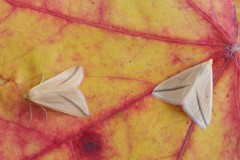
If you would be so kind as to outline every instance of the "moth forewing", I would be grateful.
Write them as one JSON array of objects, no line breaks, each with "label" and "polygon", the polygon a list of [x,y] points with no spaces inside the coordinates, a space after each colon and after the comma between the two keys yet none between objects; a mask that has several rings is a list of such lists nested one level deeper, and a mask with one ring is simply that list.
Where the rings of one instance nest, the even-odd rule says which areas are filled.
[{"label": "moth forewing", "polygon": [[212,81],[212,58],[208,61],[200,64],[181,72],[174,76],[164,81],[158,85],[153,91],[153,95],[158,98],[163,100],[169,103],[177,105],[182,105],[183,109],[194,122],[198,124],[201,128],[205,128],[209,125],[211,117],[212,109],[212,90],[213,86]]},{"label": "moth forewing", "polygon": [[83,67],[79,66],[75,66],[43,82],[29,90],[28,94],[27,95],[27,99],[35,103],[46,107],[55,110],[71,115],[76,116],[80,116],[89,115],[89,112],[84,95],[78,89],[78,87],[82,81],[83,77]]},{"label": "moth forewing", "polygon": [[50,91],[55,90],[67,90],[71,88],[75,88],[79,86],[83,79],[84,74],[83,71],[83,67],[81,66],[77,66],[70,68],[63,72],[43,82],[36,86],[29,90],[33,92],[41,91],[46,92],[50,90]]}]

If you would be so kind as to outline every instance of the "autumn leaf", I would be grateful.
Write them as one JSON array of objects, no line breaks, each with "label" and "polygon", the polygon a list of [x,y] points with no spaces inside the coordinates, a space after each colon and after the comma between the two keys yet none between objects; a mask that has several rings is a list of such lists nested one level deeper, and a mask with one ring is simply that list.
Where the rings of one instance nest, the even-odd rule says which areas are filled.
[{"label": "autumn leaf", "polygon": [[[237,24],[240,11],[240,3],[236,1],[236,14],[234,2],[230,0],[151,0],[147,1],[141,0],[130,1],[126,0],[99,1],[93,0],[84,1],[62,0],[0,0],[0,128],[0,159],[8,160],[19,159],[42,159],[121,160],[193,159],[197,160],[208,159],[240,159],[240,150],[239,85],[239,64],[240,58],[238,49],[232,52],[233,46],[237,46],[238,38],[238,31]],[[203,130],[196,126],[180,107],[169,104],[154,98],[151,94],[154,87],[165,79],[190,67],[198,64],[213,57],[214,84],[213,111],[211,123],[207,129]],[[47,79],[75,65],[83,65],[85,72],[85,76],[80,88],[86,98],[91,115],[84,118],[78,118],[48,109],[48,118],[39,106],[32,104],[33,120],[29,121],[30,115],[29,106],[30,102],[23,98],[27,90],[40,83],[43,73]]]}]

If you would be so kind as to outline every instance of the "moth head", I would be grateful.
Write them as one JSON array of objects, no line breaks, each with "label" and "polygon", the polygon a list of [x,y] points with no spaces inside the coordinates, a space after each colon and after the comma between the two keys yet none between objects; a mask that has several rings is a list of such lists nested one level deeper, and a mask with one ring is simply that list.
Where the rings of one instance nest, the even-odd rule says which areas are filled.
[{"label": "moth head", "polygon": [[213,60],[211,58],[207,63],[211,66],[212,66],[213,62]]},{"label": "moth head", "polygon": [[34,92],[31,91],[27,92],[24,96],[24,98],[30,100],[34,98],[36,95],[37,97],[38,92]]},{"label": "moth head", "polygon": [[24,99],[30,99],[30,97],[28,91],[25,95],[24,93]]}]

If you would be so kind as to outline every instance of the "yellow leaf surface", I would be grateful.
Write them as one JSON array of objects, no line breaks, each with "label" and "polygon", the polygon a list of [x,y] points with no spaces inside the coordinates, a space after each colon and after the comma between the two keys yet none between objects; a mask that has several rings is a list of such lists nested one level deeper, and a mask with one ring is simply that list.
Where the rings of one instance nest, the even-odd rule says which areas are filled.
[{"label": "yellow leaf surface", "polygon": [[[239,75],[239,65],[240,57],[237,50],[232,56],[229,51],[233,45],[237,43],[238,32],[236,15],[240,14],[240,3],[236,2],[236,14],[233,0],[134,0],[130,1],[126,0],[78,0],[0,0],[0,146],[0,159],[37,159],[66,160],[70,159],[93,160],[127,160],[192,159],[196,160],[211,159],[240,159],[240,141],[239,94],[240,88],[238,83]],[[162,81],[190,67],[198,64],[213,57],[214,85],[213,112],[211,123],[207,129],[203,130],[196,126],[180,107],[169,104],[155,98],[151,94],[153,88]],[[30,102],[23,98],[27,90],[40,83],[42,73],[47,79],[75,65],[80,65],[84,67],[85,77],[79,88],[85,96],[91,115],[84,118],[78,118],[48,109],[48,117],[45,119],[45,113],[38,105],[32,104],[33,118],[29,123],[30,114],[29,107]]]}]

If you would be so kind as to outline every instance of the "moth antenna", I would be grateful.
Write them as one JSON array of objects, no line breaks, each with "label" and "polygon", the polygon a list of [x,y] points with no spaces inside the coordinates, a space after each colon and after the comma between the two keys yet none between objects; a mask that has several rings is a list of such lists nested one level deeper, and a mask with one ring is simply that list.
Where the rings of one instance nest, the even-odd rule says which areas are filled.
[{"label": "moth antenna", "polygon": [[77,160],[75,153],[75,150],[74,149],[72,139],[71,142],[71,147],[74,157],[75,160]]},{"label": "moth antenna", "polygon": [[40,106],[45,112],[45,116],[47,120],[48,114],[46,110],[43,106],[40,105]]},{"label": "moth antenna", "polygon": [[32,107],[31,103],[29,103],[30,115],[29,123],[30,122],[32,121]]},{"label": "moth antenna", "polygon": [[44,80],[45,76],[44,78],[44,74],[40,74],[42,75],[42,79],[40,83],[41,84]]}]

